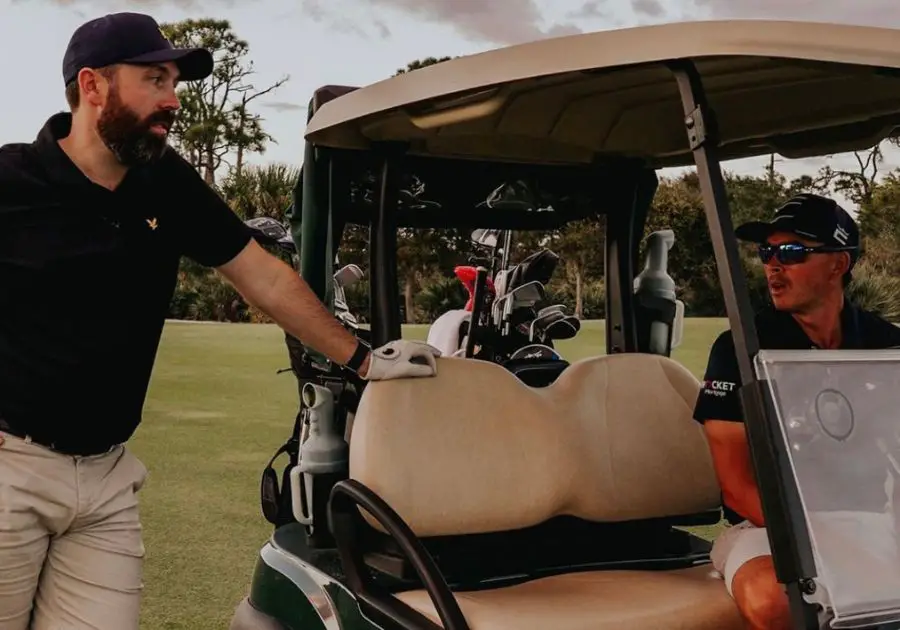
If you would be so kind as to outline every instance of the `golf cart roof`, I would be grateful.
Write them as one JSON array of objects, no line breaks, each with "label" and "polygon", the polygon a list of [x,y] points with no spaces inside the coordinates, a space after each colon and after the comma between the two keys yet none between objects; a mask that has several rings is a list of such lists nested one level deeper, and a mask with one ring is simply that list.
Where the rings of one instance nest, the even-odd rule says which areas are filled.
[{"label": "golf cart roof", "polygon": [[408,154],[537,163],[588,164],[608,156],[637,157],[654,167],[694,165],[684,126],[684,110],[670,64],[687,59],[695,64],[718,122],[722,160],[776,153],[795,158],[868,148],[892,133],[900,121],[900,57],[897,30],[892,29],[804,22],[740,20],[689,22],[606,31],[541,40],[450,60],[344,93],[318,109],[307,124],[306,139],[316,145],[365,151],[381,140],[408,144]]}]

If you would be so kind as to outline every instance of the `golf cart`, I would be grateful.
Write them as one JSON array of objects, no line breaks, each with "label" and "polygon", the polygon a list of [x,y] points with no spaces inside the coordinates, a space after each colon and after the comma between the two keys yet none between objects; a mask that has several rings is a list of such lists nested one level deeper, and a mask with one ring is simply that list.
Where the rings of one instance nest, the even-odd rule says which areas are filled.
[{"label": "golf cart", "polygon": [[[248,596],[237,608],[232,629],[576,630],[635,629],[726,630],[745,625],[709,559],[710,544],[682,527],[719,521],[721,497],[704,432],[690,415],[701,384],[688,370],[648,342],[646,315],[671,313],[637,297],[632,289],[647,215],[662,167],[696,165],[741,376],[741,398],[778,580],[788,592],[795,628],[896,628],[900,622],[900,562],[868,553],[866,524],[851,539],[836,538],[825,515],[857,492],[829,471],[838,461],[872,468],[871,483],[884,485],[897,448],[898,351],[760,351],[719,161],[775,153],[797,158],[864,149],[893,133],[900,119],[900,30],[805,23],[738,21],[671,24],[555,38],[455,59],[361,88],[327,88],[315,93],[307,127],[300,234],[303,274],[327,304],[330,252],[347,220],[371,226],[372,344],[400,338],[395,238],[397,225],[478,225],[501,229],[546,229],[602,211],[606,218],[606,354],[573,362],[548,387],[531,387],[496,363],[466,358],[440,358],[436,377],[367,383],[351,414],[330,389],[308,382],[302,391],[312,427],[301,440],[297,479],[312,493],[294,491],[297,520],[280,525],[260,551]],[[500,183],[522,181],[547,204],[501,211],[477,206]],[[883,458],[867,454],[876,442]]]}]

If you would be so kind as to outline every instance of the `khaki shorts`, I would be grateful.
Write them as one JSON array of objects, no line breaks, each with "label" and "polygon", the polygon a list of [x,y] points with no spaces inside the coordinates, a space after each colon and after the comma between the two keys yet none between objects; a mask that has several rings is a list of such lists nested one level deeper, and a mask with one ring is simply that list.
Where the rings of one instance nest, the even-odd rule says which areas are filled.
[{"label": "khaki shorts", "polygon": [[142,463],[122,445],[104,454],[84,457],[59,454],[30,441],[0,432],[0,619],[0,630],[138,630],[144,550],[136,496],[148,473]]}]

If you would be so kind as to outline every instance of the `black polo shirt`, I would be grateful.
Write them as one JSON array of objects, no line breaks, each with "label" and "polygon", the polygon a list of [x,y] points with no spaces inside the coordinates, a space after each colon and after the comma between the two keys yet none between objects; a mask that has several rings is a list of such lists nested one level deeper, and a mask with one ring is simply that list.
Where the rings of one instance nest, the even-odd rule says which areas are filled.
[{"label": "black polo shirt", "polygon": [[[711,348],[702,387],[694,411],[696,421],[717,420],[743,422],[742,410],[738,392],[741,380],[732,334],[729,330],[722,333],[714,342]],[[872,312],[863,310],[846,299],[840,317],[842,332],[841,349],[881,349],[900,346],[900,329]],[[818,349],[790,314],[769,307],[756,314],[755,321],[761,349]],[[872,484],[861,483],[860,490],[854,497],[856,509],[867,510],[883,507],[885,499],[884,493],[864,492],[862,488],[873,490]],[[745,516],[737,513],[730,506],[724,505],[724,515],[732,524],[745,520]],[[855,471],[835,471],[836,475],[865,473],[861,468]]]},{"label": "black polo shirt", "polygon": [[29,433],[36,441],[55,444],[59,449],[86,452],[126,441],[138,426],[161,334],[176,283],[180,258],[185,255],[206,266],[219,266],[236,256],[251,238],[245,225],[187,162],[171,149],[154,165],[131,169],[115,192],[93,183],[71,162],[56,141],[68,134],[72,115],[63,113],[50,118],[34,142],[0,146],[0,408],[0,417],[16,431]]}]

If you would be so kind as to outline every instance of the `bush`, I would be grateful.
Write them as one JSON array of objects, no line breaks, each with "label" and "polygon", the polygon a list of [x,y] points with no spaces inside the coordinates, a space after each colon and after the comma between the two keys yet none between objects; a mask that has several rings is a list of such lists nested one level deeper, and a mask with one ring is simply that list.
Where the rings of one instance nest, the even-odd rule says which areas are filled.
[{"label": "bush", "polygon": [[886,272],[868,262],[860,262],[853,270],[853,279],[847,288],[846,294],[849,299],[864,309],[872,311],[892,322],[900,322],[900,278]]},{"label": "bush", "polygon": [[169,318],[202,321],[248,322],[251,317],[250,308],[237,291],[214,271],[203,267],[187,259],[183,259],[181,265],[175,290],[168,313]]},{"label": "bush", "polygon": [[468,299],[468,292],[460,281],[455,277],[437,276],[429,280],[421,291],[414,296],[414,305],[416,309],[416,321],[423,322],[433,322],[441,315],[449,310],[460,309],[464,307]]}]

